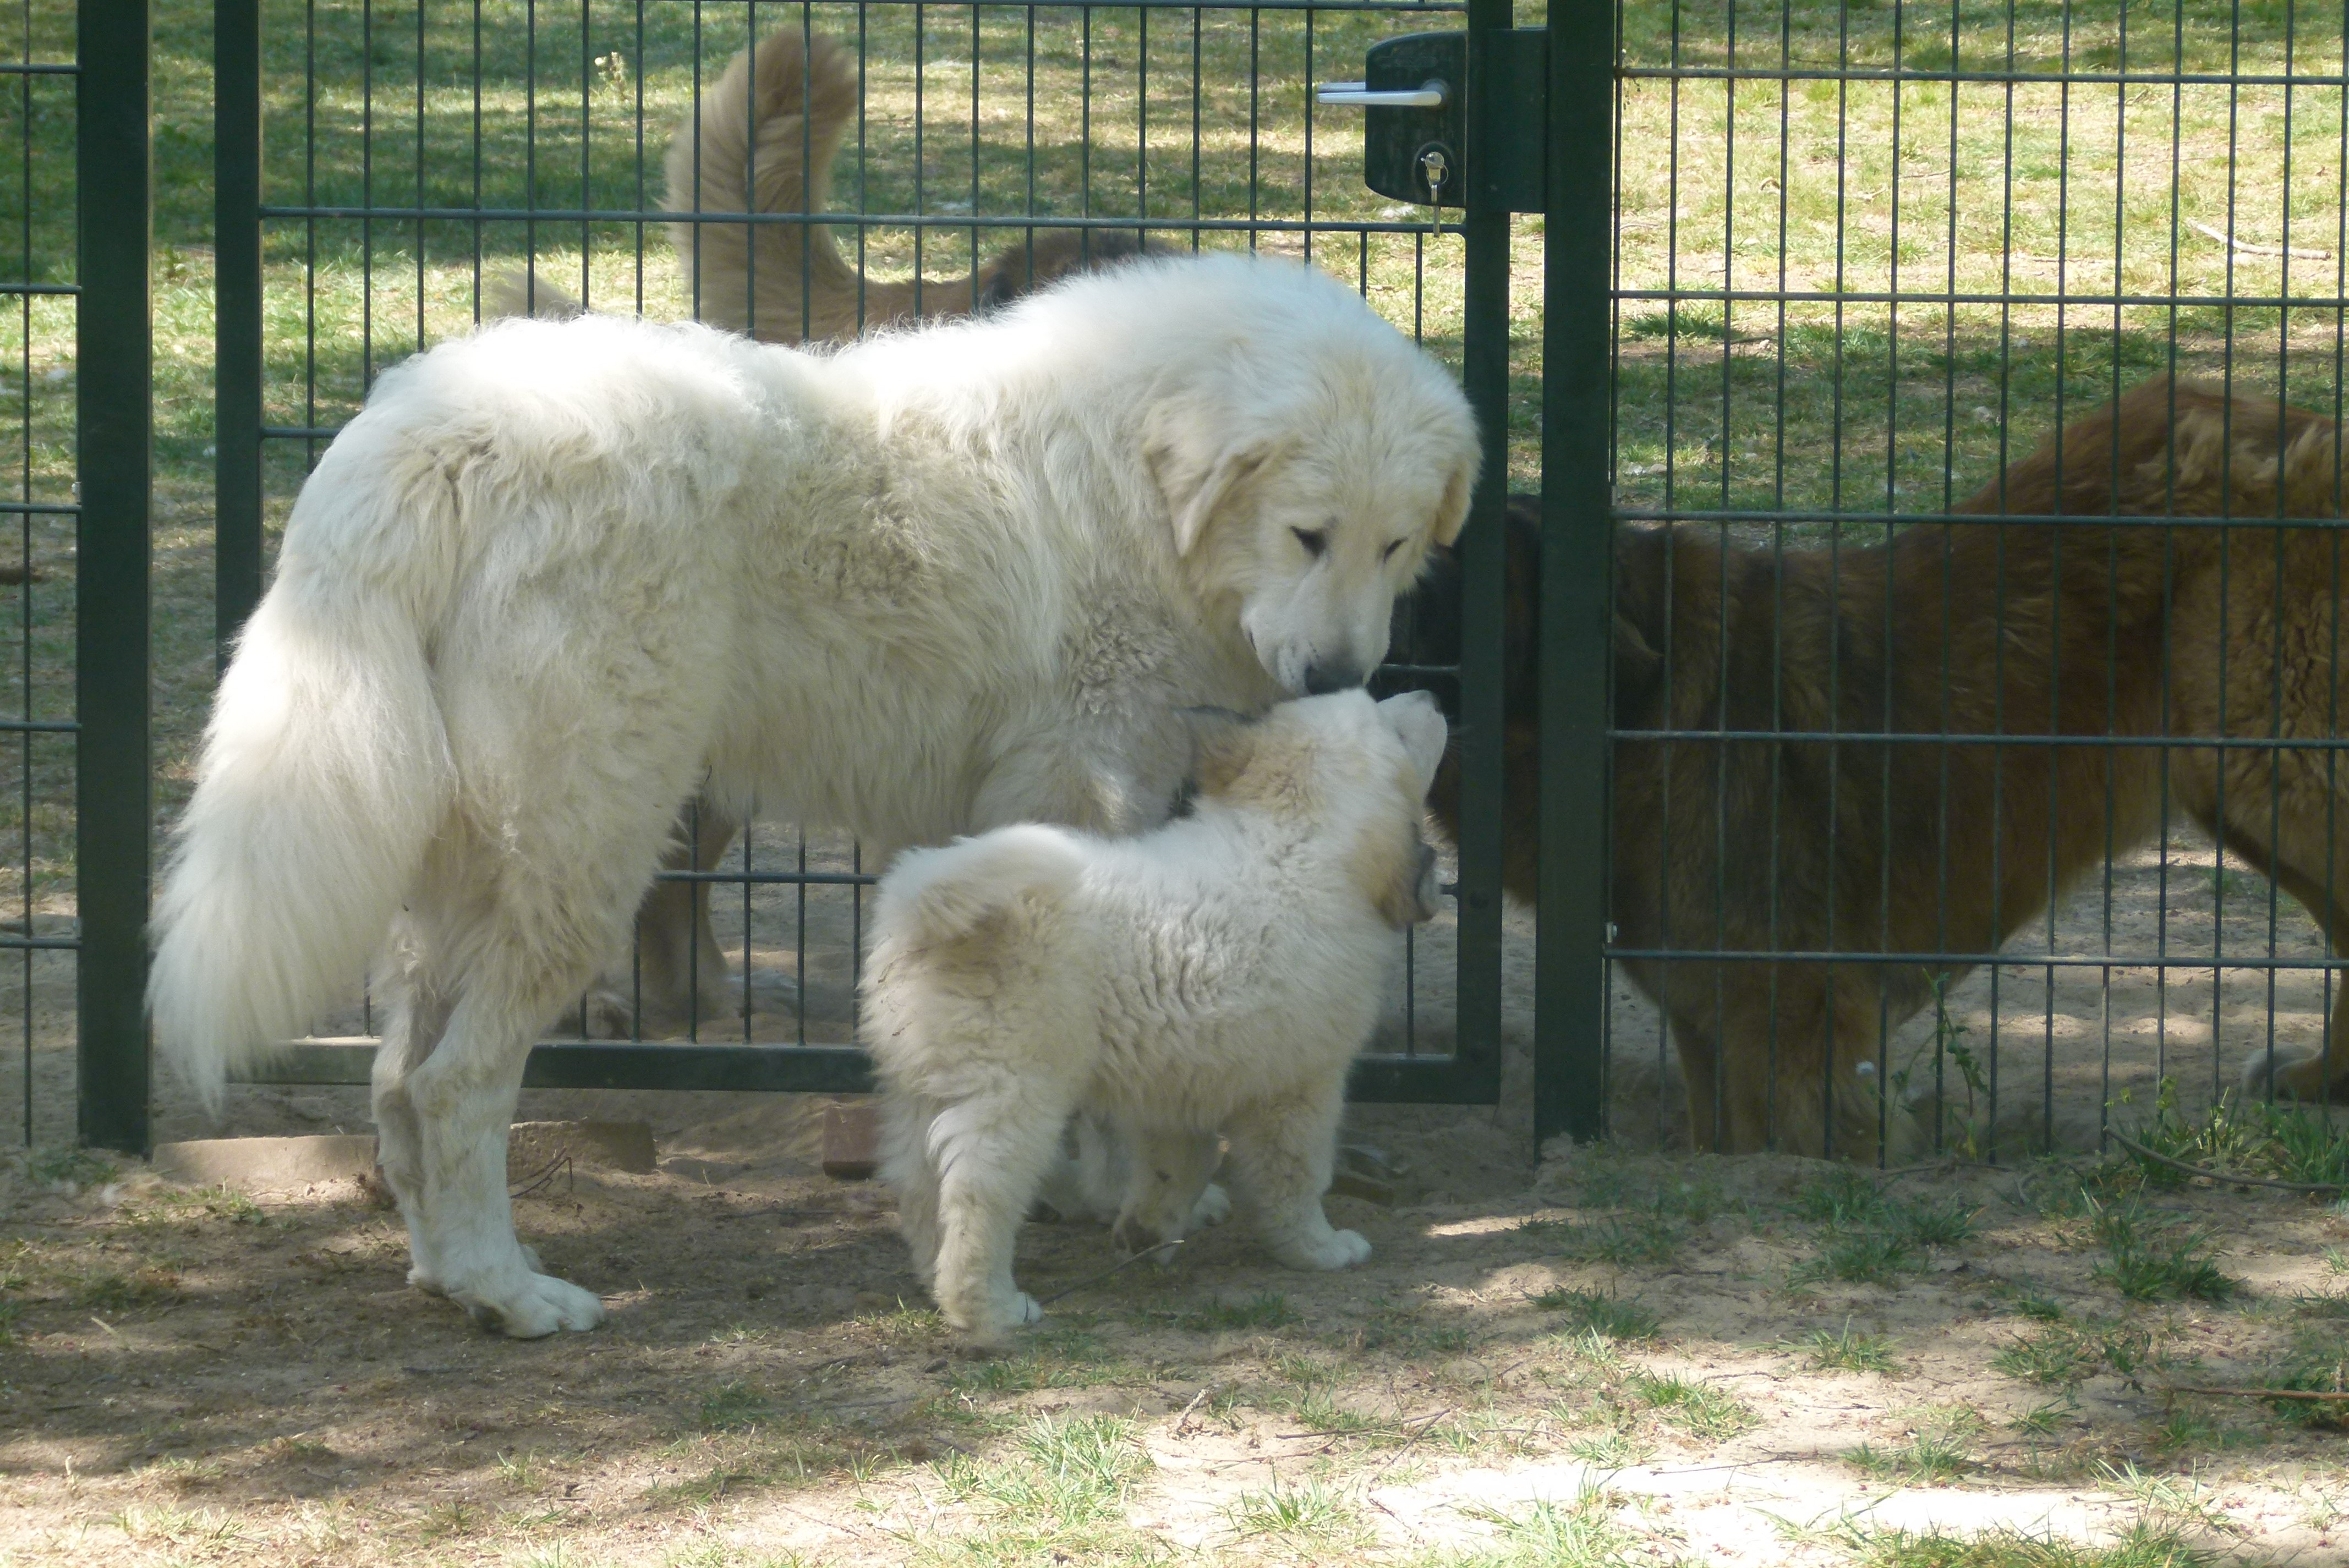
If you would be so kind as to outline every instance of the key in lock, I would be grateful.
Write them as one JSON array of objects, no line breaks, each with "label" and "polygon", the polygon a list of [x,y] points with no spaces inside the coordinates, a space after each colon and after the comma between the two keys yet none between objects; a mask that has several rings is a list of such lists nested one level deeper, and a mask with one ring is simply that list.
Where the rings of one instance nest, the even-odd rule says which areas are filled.
[{"label": "key in lock", "polygon": [[1428,204],[1438,207],[1444,206],[1443,191],[1450,172],[1450,160],[1446,152],[1441,146],[1431,145],[1421,151],[1418,160],[1419,170],[1428,194]]}]

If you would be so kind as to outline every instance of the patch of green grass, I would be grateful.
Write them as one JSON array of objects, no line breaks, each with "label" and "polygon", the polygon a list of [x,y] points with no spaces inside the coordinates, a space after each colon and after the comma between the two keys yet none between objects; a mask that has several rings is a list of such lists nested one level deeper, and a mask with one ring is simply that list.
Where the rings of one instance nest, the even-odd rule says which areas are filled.
[{"label": "patch of green grass", "polygon": [[1620,1501],[1599,1487],[1585,1487],[1572,1501],[1541,1499],[1510,1511],[1464,1509],[1468,1518],[1491,1529],[1490,1542],[1423,1560],[1430,1568],[1624,1568],[1653,1561],[1640,1534],[1619,1522]]},{"label": "patch of green grass", "polygon": [[1833,1226],[1848,1227],[1871,1223],[1883,1217],[1889,1206],[1879,1183],[1860,1171],[1847,1168],[1837,1168],[1803,1185],[1790,1206],[1796,1217]]},{"label": "patch of green grass", "polygon": [[721,1385],[703,1395],[698,1405],[697,1423],[703,1430],[715,1431],[750,1429],[771,1423],[778,1412],[765,1393],[748,1382],[733,1381]]},{"label": "patch of green grass", "polygon": [[[2349,1392],[2349,1328],[2336,1322],[2297,1326],[2288,1350],[2265,1370],[2259,1386],[2297,1391]],[[2349,1429],[2349,1400],[2313,1401],[2279,1399],[2266,1402],[2275,1413],[2302,1425],[2332,1429]]]},{"label": "patch of green grass", "polygon": [[1971,1449],[1981,1430],[1980,1418],[1968,1409],[1950,1409],[1938,1412],[1921,1425],[1908,1443],[1881,1449],[1866,1442],[1844,1455],[1848,1463],[1874,1478],[1909,1484],[1938,1484],[1960,1478],[1977,1467]]},{"label": "patch of green grass", "polygon": [[[2274,1103],[2260,1098],[2225,1099],[2197,1120],[2178,1114],[2175,1082],[2165,1079],[2157,1093],[2154,1116],[2146,1126],[2127,1131],[2132,1140],[2150,1150],[2204,1169],[2289,1181],[2349,1182],[2349,1136],[2320,1109]],[[2185,1171],[2125,1150],[2119,1160],[2146,1187],[2173,1191],[2193,1179]],[[2263,1094],[2262,1086],[2253,1083],[2253,1095]]]},{"label": "patch of green grass", "polygon": [[1567,1455],[1582,1462],[1604,1468],[1619,1468],[1640,1462],[1651,1450],[1651,1446],[1629,1430],[1619,1427],[1571,1439],[1563,1446]]},{"label": "patch of green grass", "polygon": [[1176,1319],[1177,1326],[1195,1334],[1247,1330],[1268,1330],[1292,1326],[1301,1321],[1300,1315],[1283,1295],[1277,1292],[1262,1292],[1240,1301],[1226,1301],[1219,1297],[1180,1315]]},{"label": "patch of green grass", "polygon": [[1848,1318],[1839,1330],[1817,1329],[1799,1342],[1807,1365],[1814,1370],[1836,1370],[1889,1374],[1898,1367],[1889,1338],[1854,1330]]},{"label": "patch of green grass", "polygon": [[26,1179],[36,1186],[73,1193],[111,1181],[119,1174],[119,1167],[96,1151],[79,1148],[63,1147],[36,1150],[26,1156],[24,1168]]},{"label": "patch of green grass", "polygon": [[2178,1216],[2132,1204],[2102,1203],[2092,1210],[2091,1223],[2095,1241],[2107,1251],[2107,1259],[2092,1268],[2092,1277],[2112,1285],[2126,1298],[2142,1301],[2175,1299],[2223,1300],[2234,1293],[2238,1283],[2219,1269],[2209,1231]]},{"label": "patch of green grass", "polygon": [[1036,1333],[1026,1340],[1018,1353],[957,1366],[948,1373],[945,1385],[955,1393],[1016,1394],[1050,1387],[1087,1387],[1128,1384],[1146,1379],[1151,1370],[1123,1354],[1104,1350],[1096,1334],[1079,1326],[1061,1326]]},{"label": "patch of green grass", "polygon": [[1640,1374],[1635,1374],[1628,1384],[1632,1394],[1665,1421],[1700,1438],[1719,1440],[1736,1436],[1757,1423],[1759,1418],[1750,1406],[1737,1397],[1712,1384],[1674,1375]]},{"label": "patch of green grass", "polygon": [[1466,1322],[1437,1319],[1410,1308],[1382,1304],[1354,1329],[1336,1337],[1346,1349],[1382,1350],[1413,1359],[1460,1356],[1475,1344],[1475,1332]]},{"label": "patch of green grass", "polygon": [[1293,1550],[1328,1552],[1367,1542],[1371,1533],[1359,1507],[1350,1500],[1316,1479],[1275,1487],[1244,1493],[1232,1503],[1227,1514],[1236,1532],[1243,1537],[1273,1536]]},{"label": "patch of green grass", "polygon": [[1571,1333],[1589,1333],[1618,1340],[1643,1340],[1656,1337],[1661,1325],[1657,1315],[1639,1301],[1588,1290],[1557,1287],[1533,1297],[1536,1307],[1564,1315],[1563,1330]]},{"label": "patch of green grass", "polygon": [[1912,1260],[1915,1248],[1902,1236],[1869,1230],[1831,1235],[1817,1255],[1795,1266],[1790,1273],[1790,1281],[1797,1285],[1825,1279],[1851,1283],[1891,1283]]},{"label": "patch of green grass", "polygon": [[1998,1353],[1992,1360],[1992,1368],[2009,1376],[2044,1386],[2068,1388],[2107,1370],[2133,1383],[2146,1367],[2178,1365],[2165,1349],[2154,1330],[2139,1324],[2090,1320],[2046,1325]]},{"label": "patch of green grass", "polygon": [[1676,1221],[1666,1215],[1653,1212],[1610,1217],[1572,1228],[1560,1249],[1568,1256],[1624,1267],[1664,1263],[1676,1256],[1686,1240],[1685,1232]]},{"label": "patch of green grass", "polygon": [[17,1343],[15,1326],[21,1315],[22,1307],[20,1303],[10,1301],[0,1301],[0,1347],[11,1347]]},{"label": "patch of green grass", "polygon": [[101,1310],[122,1311],[179,1300],[183,1295],[179,1276],[169,1269],[150,1265],[126,1273],[109,1270],[96,1271],[80,1276],[74,1284],[68,1297],[74,1306]]},{"label": "patch of green grass", "polygon": [[1997,1531],[1972,1535],[1850,1526],[1844,1535],[1855,1568],[2199,1568],[2220,1562],[2219,1555],[2190,1546],[2178,1532],[2140,1522],[2109,1543],[2094,1544],[2013,1531]]}]

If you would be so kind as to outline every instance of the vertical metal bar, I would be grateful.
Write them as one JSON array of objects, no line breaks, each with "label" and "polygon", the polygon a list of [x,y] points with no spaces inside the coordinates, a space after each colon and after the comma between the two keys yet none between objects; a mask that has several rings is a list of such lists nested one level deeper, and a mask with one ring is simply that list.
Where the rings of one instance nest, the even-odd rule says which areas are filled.
[{"label": "vertical metal bar", "polygon": [[1606,786],[1611,512],[1608,462],[1610,394],[1609,327],[1613,6],[1601,0],[1554,6],[1549,20],[1546,195],[1540,691],[1539,921],[1537,934],[1535,1124],[1538,1140],[1563,1130],[1581,1140],[1600,1132],[1609,818]]},{"label": "vertical metal bar", "polygon": [[[1503,604],[1508,475],[1507,415],[1511,217],[1507,211],[1479,206],[1464,212],[1463,378],[1464,390],[1476,412],[1483,441],[1482,474],[1460,544],[1462,607],[1460,664],[1462,781],[1456,951],[1455,1068],[1462,1096],[1483,1099],[1496,1097],[1502,1020],[1502,875],[1505,812]],[[1487,36],[1511,26],[1512,0],[1470,0],[1467,20],[1472,61]],[[1493,88],[1471,68],[1469,124],[1500,126],[1510,117],[1481,96]]]},{"label": "vertical metal bar", "polygon": [[264,369],[261,222],[263,157],[259,0],[214,0],[215,356],[215,614],[216,667],[225,669],[236,635],[261,595],[263,578],[262,405]]},{"label": "vertical metal bar", "polygon": [[149,633],[151,398],[149,0],[83,0],[78,14],[79,250],[78,457],[82,500],[77,546],[77,884],[82,938],[79,969],[78,1134],[84,1144],[145,1154],[150,1146],[150,1042],[143,1012],[150,871]]}]

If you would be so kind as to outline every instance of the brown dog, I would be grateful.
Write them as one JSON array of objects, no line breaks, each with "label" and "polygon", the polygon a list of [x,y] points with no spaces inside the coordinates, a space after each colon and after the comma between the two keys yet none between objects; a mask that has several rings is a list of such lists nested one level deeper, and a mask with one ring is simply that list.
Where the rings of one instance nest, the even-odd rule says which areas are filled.
[{"label": "brown dog", "polygon": [[[2050,899],[2160,831],[2163,796],[2299,901],[2331,937],[2349,906],[2349,804],[2326,743],[2342,736],[2340,542],[2332,529],[2260,525],[2260,520],[2343,515],[2339,434],[2331,421],[2274,402],[2162,380],[2078,421],[1956,509],[1973,515],[2067,516],[2076,522],[1912,525],[1885,547],[1766,549],[1694,527],[1625,529],[1619,542],[1614,669],[1616,727],[1684,733],[1615,744],[1612,911],[1621,947],[1765,953],[1990,953],[2044,913]],[[1642,959],[1624,965],[1668,1019],[1682,1061],[1697,1147],[1873,1156],[1894,1110],[1881,1103],[1878,1039],[1931,999],[1926,967],[1915,963]],[[1534,723],[1539,542],[1529,504],[1515,501],[1510,519],[1507,892],[1529,901],[1536,854]],[[2349,1043],[2329,1055],[2251,1062],[2245,1088],[2314,1099],[2349,1090]],[[1848,734],[1850,740],[1702,739],[1685,731]],[[1457,777],[1448,769],[1431,801],[1448,829],[1457,822]],[[2106,744],[2106,738],[2233,738],[2235,748]],[[2094,522],[2093,519],[2243,519],[2233,528]],[[2094,744],[2032,744],[2041,737],[2094,738]],[[1953,981],[1971,964],[1933,965]]]}]

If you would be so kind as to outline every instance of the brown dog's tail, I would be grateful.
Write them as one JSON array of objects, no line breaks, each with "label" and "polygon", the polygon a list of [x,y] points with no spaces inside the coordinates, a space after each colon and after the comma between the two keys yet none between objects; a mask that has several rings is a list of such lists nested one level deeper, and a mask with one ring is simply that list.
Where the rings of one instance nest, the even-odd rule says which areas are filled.
[{"label": "brown dog's tail", "polygon": [[[853,52],[833,39],[785,27],[737,56],[672,139],[667,159],[667,210],[679,213],[815,213],[826,204],[831,168],[858,105],[857,72]],[[863,300],[859,274],[841,255],[830,228],[821,224],[690,221],[670,225],[698,319],[768,341],[789,342],[854,335],[864,320],[883,320],[899,314],[895,300]]]}]

